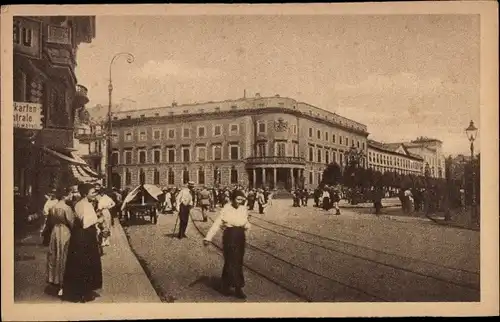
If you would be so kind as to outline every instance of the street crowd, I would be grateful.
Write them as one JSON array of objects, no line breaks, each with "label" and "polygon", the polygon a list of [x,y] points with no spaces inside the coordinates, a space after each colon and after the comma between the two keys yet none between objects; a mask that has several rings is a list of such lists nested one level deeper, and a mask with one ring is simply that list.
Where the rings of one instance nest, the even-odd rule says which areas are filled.
[{"label": "street crowd", "polygon": [[[123,203],[130,190],[104,189],[100,184],[81,184],[72,188],[51,190],[47,195],[43,211],[45,222],[40,232],[43,238],[43,245],[48,246],[47,263],[47,282],[58,289],[58,296],[69,301],[78,302],[92,301],[98,295],[95,291],[102,288],[102,279],[101,256],[105,255],[104,251],[110,244],[112,226],[115,218],[122,220],[127,218],[127,209]],[[235,288],[235,297],[246,298],[242,290],[244,285],[243,268],[243,259],[245,244],[245,232],[250,228],[249,211],[257,210],[259,214],[264,214],[271,205],[276,191],[268,188],[252,188],[236,185],[221,188],[207,185],[197,188],[191,180],[182,188],[163,188],[161,194],[155,197],[157,205],[153,210],[164,214],[174,214],[178,216],[174,230],[178,239],[187,238],[185,233],[192,208],[197,207],[201,210],[204,223],[208,221],[208,212],[214,212],[220,207],[220,212],[203,241],[203,245],[209,245],[214,236],[219,229],[223,231],[224,265],[222,276],[222,292],[227,295],[231,294],[230,288]],[[335,215],[340,215],[339,201],[348,197],[346,191],[340,186],[323,185],[313,189],[298,188],[291,191],[293,207],[307,207],[309,199],[313,198],[314,206],[324,209],[328,215],[333,208]],[[439,208],[442,202],[435,189],[408,188],[390,191],[399,197],[404,212],[423,211],[430,213]],[[367,195],[369,201],[373,202],[375,213],[380,214],[382,206],[382,200],[389,192],[380,187],[372,187]]]}]

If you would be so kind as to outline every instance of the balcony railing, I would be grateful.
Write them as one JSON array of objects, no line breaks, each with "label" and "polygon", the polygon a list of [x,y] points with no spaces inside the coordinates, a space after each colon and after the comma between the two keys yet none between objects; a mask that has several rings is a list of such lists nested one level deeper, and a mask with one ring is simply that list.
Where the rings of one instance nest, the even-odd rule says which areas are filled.
[{"label": "balcony railing", "polygon": [[74,134],[75,138],[79,140],[82,143],[86,143],[93,142],[105,139],[105,134],[103,133],[78,133],[78,132]]},{"label": "balcony railing", "polygon": [[267,157],[250,157],[246,159],[246,164],[249,165],[274,164],[288,164],[305,165],[306,162],[304,158],[300,157],[278,156],[271,156]]}]

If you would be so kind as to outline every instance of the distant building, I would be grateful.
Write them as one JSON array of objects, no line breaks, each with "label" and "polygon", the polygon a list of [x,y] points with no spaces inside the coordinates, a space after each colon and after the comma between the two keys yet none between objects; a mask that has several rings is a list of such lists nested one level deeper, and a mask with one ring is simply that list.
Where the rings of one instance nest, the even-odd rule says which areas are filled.
[{"label": "distant building", "polygon": [[334,161],[344,165],[346,158],[346,153],[353,145],[367,154],[367,126],[323,109],[285,97],[262,97],[258,94],[250,98],[193,104],[179,105],[173,102],[172,106],[115,113],[113,117],[113,165],[113,185],[134,186],[141,181],[166,186],[180,185],[190,180],[200,184],[218,184],[222,185],[239,184],[254,186],[269,186],[279,188],[290,188],[300,183],[312,187],[320,183],[322,173],[326,165]]},{"label": "distant building", "polygon": [[374,170],[382,172],[382,173],[391,171],[402,174],[424,175],[424,166],[422,157],[409,151],[403,143],[392,143],[388,144],[379,142],[372,140],[368,140],[368,167]]},{"label": "distant building", "polygon": [[[387,143],[383,144],[384,149],[389,150],[399,151],[399,153],[405,153],[409,156],[418,157],[422,159],[422,163],[421,174],[424,175],[435,178],[445,178],[445,158],[442,151],[442,141],[435,139],[421,137],[409,142]],[[372,161],[372,166],[380,170],[391,166],[377,161]],[[409,170],[407,169],[401,169],[403,172],[414,173],[414,169]],[[401,161],[406,164],[411,163],[409,160],[407,161]],[[388,158],[388,155],[383,158]]]}]

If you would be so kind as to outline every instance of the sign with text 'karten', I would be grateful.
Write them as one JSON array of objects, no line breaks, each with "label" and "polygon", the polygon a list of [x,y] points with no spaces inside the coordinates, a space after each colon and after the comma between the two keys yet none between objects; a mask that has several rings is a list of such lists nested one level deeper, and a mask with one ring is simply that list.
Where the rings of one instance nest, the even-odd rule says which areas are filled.
[{"label": "sign with text 'karten'", "polygon": [[42,119],[42,104],[37,103],[21,102],[14,102],[13,114],[14,128],[21,128],[26,129],[39,130],[43,128]]}]

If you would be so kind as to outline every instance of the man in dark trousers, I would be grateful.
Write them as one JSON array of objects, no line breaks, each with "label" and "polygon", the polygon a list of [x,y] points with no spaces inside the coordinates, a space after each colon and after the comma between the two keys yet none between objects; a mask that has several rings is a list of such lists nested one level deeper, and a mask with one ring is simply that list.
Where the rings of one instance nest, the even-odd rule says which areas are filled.
[{"label": "man in dark trousers", "polygon": [[180,239],[187,238],[185,233],[189,219],[190,211],[194,205],[195,200],[193,196],[194,194],[193,190],[194,186],[194,182],[190,181],[187,186],[180,191],[177,196],[176,201],[178,206],[179,216],[179,222],[180,220],[178,238]]}]

